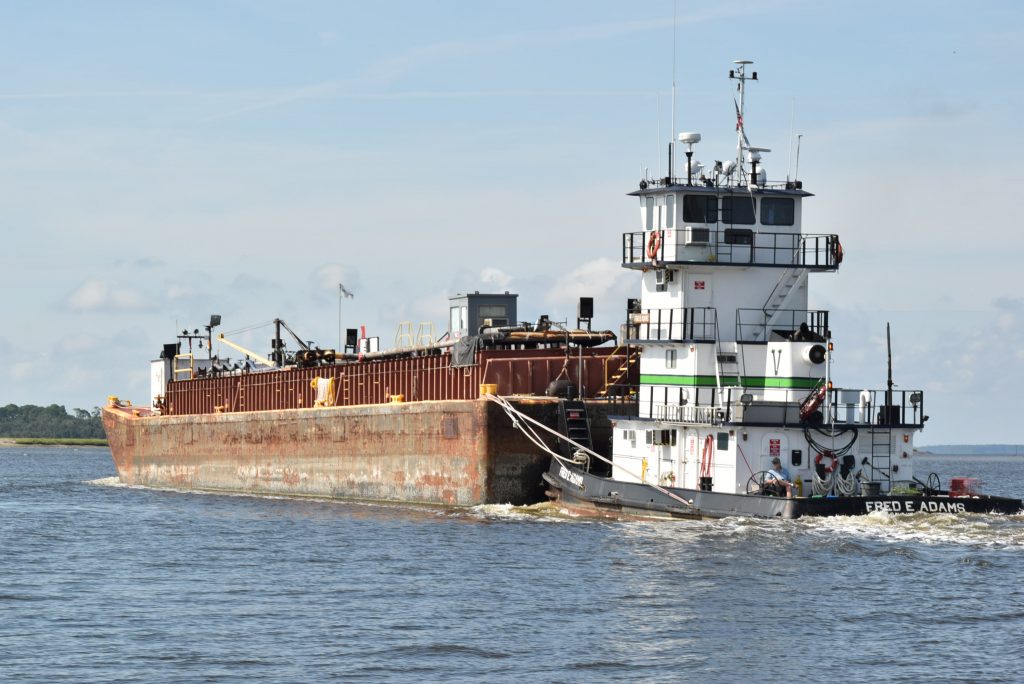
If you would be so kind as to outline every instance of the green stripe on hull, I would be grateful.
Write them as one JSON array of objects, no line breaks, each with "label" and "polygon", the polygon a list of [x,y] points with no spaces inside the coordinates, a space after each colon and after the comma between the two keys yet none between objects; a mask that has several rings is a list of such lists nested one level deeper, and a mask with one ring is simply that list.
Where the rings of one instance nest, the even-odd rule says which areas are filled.
[{"label": "green stripe on hull", "polygon": [[[811,389],[817,386],[820,380],[812,378],[749,376],[743,376],[740,380],[743,387],[754,388]],[[641,374],[640,379],[641,384],[652,385],[686,386],[695,387],[717,387],[716,376],[704,375],[683,375]],[[723,377],[723,380],[729,380],[731,377]]]}]

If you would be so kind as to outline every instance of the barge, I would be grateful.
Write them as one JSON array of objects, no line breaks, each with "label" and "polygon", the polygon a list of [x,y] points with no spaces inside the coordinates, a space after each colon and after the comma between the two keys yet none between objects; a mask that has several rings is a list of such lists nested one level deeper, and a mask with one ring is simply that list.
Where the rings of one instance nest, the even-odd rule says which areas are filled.
[{"label": "barge", "polygon": [[[632,411],[629,393],[637,380],[635,349],[615,344],[615,334],[589,330],[591,301],[583,300],[576,328],[552,322],[545,316],[533,323],[517,323],[515,294],[475,293],[452,298],[452,325],[438,340],[429,334],[400,334],[393,349],[381,351],[377,340],[349,329],[344,351],[316,348],[295,335],[291,351],[281,329],[291,332],[286,323],[277,319],[270,354],[261,356],[214,332],[221,318],[214,315],[205,329],[184,330],[151,364],[151,399],[140,407],[111,396],[101,415],[121,482],[129,484],[189,490],[468,506],[494,503],[529,504],[545,500],[542,476],[549,464],[484,396],[501,393],[532,419],[557,427],[562,397],[583,401],[592,425],[594,446],[610,445],[609,412]],[[233,360],[212,353],[215,342],[244,355]]]}]

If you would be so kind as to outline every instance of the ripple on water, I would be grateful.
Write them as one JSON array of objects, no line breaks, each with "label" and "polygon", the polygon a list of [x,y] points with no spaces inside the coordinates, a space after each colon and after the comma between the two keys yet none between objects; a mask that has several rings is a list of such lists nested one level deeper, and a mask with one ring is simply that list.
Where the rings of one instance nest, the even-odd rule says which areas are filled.
[{"label": "ripple on water", "polygon": [[[409,681],[677,681],[725,682],[817,676],[852,684],[881,681],[1007,681],[1024,670],[1017,637],[1024,629],[1024,516],[875,516],[787,521],[736,518],[702,521],[624,522],[567,516],[556,506],[484,506],[466,509],[240,495],[137,491],[114,477],[109,455],[38,452],[31,457],[0,458],[2,492],[0,626],[0,681],[142,681],[149,683],[189,681]],[[808,666],[795,657],[778,670],[764,664],[779,654],[815,654]]]},{"label": "ripple on water", "polygon": [[898,543],[910,542],[926,545],[960,545],[974,547],[995,547],[1024,550],[1024,517],[993,514],[926,514],[896,515],[874,512],[869,515],[825,518],[808,518],[801,521],[811,534],[842,535],[849,540],[858,539]]}]

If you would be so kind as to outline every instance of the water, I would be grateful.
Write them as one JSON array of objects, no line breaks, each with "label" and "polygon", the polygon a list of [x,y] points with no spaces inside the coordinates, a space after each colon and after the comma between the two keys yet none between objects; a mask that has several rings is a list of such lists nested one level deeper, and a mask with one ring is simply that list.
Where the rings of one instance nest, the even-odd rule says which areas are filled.
[{"label": "water", "polygon": [[[106,449],[0,449],[0,682],[107,682],[520,681],[569,682],[674,681],[712,682],[816,680],[854,682],[1019,682],[1024,661],[1018,638],[1024,631],[1024,516],[868,517],[803,521],[598,522],[568,518],[545,505],[520,510],[497,506],[467,510],[177,493],[119,486]],[[1024,460],[943,458],[920,464],[942,475],[979,475],[992,493],[1024,495]]]}]

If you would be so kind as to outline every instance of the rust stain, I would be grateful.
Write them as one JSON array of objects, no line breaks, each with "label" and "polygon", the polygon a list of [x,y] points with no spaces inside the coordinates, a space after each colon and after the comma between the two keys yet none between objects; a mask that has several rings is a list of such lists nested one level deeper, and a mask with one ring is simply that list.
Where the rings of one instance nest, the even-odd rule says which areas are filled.
[{"label": "rust stain", "polygon": [[[548,462],[513,426],[506,415],[487,401],[476,399],[463,401],[411,402],[377,406],[333,407],[183,416],[138,417],[104,408],[103,419],[119,476],[127,483],[240,492],[467,505],[490,503],[530,504],[544,499],[540,476]],[[555,403],[549,399],[520,402],[520,408],[551,425],[555,419]]]}]

